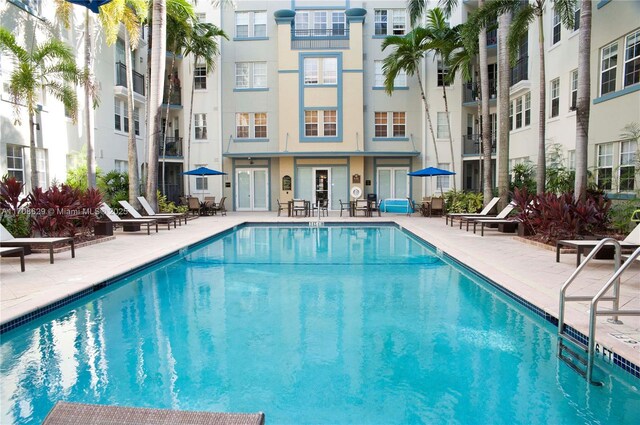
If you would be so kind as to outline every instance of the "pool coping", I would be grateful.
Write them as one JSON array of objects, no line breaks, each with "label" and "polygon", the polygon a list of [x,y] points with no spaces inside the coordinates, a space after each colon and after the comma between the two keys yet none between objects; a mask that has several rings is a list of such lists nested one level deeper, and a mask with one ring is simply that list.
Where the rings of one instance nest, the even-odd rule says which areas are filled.
[{"label": "pool coping", "polygon": [[[268,222],[256,220],[247,220],[230,224],[226,227],[192,242],[179,246],[170,252],[136,266],[115,274],[90,285],[86,288],[69,294],[65,294],[54,300],[13,317],[0,321],[0,336],[39,318],[132,276],[169,259],[183,254],[186,250],[190,250],[242,227],[257,227],[261,226],[278,227],[296,227],[311,228],[317,226],[317,221],[288,221]],[[486,283],[545,321],[557,327],[559,318],[539,307],[458,259],[451,254],[423,238],[407,227],[393,220],[384,221],[322,222],[323,227],[349,226],[354,227],[360,226],[365,227],[388,226],[398,228],[433,249],[440,255]],[[614,351],[596,342],[596,352],[600,354],[599,358],[606,363],[616,366],[621,370],[634,377],[640,379],[640,367]],[[570,325],[565,324],[567,332],[576,339],[586,344],[588,337]]]}]

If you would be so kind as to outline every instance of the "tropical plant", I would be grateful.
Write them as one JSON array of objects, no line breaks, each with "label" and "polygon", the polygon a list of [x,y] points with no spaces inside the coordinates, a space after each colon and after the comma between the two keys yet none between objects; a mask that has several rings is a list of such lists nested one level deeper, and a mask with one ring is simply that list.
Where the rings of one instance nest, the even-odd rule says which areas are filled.
[{"label": "tropical plant", "polygon": [[158,202],[159,212],[164,213],[173,213],[177,212],[182,213],[186,213],[188,210],[188,206],[176,206],[174,202],[168,201],[167,196],[163,195],[159,190],[158,192]]},{"label": "tropical plant", "polygon": [[72,51],[66,44],[58,40],[52,39],[40,44],[36,44],[31,48],[25,48],[18,45],[14,35],[6,29],[0,27],[0,51],[6,52],[14,56],[17,61],[14,71],[9,75],[9,94],[14,105],[15,123],[21,124],[20,114],[22,107],[26,108],[29,123],[30,145],[30,180],[32,189],[38,187],[38,178],[36,154],[35,125],[35,119],[39,94],[46,91],[62,102],[75,122],[77,111],[77,97],[73,86],[84,80],[84,74],[77,68]]},{"label": "tropical plant", "polygon": [[446,211],[452,213],[475,213],[481,210],[483,203],[483,194],[478,192],[463,192],[449,191],[444,195]]},{"label": "tropical plant", "polygon": [[67,236],[73,237],[76,233],[76,227],[75,220],[79,218],[79,211],[81,211],[81,204],[79,198],[81,192],[65,184],[58,186],[54,186],[44,192],[41,187],[36,187],[28,196],[31,211],[33,212],[31,218],[33,226],[41,235],[50,237]]},{"label": "tropical plant", "polygon": [[113,0],[101,7],[99,16],[105,31],[107,44],[113,45],[117,40],[121,22],[124,27],[124,44],[127,85],[127,113],[129,126],[128,130],[128,164],[129,186],[128,190],[129,196],[128,200],[134,207],[138,207],[139,183],[137,147],[134,124],[133,74],[133,65],[130,52],[136,49],[139,44],[142,21],[148,13],[148,0]]},{"label": "tropical plant", "polygon": [[[184,54],[192,56],[194,67],[200,65],[204,65],[206,70],[207,75],[214,69],[215,63],[215,57],[219,55],[219,49],[217,37],[223,37],[228,40],[227,35],[220,29],[213,24],[200,22],[196,21],[191,36],[188,40],[184,50]],[[195,85],[193,79],[191,83],[190,105],[188,118],[189,120],[187,140],[187,168],[191,169],[190,151],[191,153],[191,140],[193,117],[193,109]],[[190,194],[190,186],[188,186],[188,194]]]},{"label": "tropical plant", "polygon": [[558,194],[572,191],[574,184],[575,172],[569,169],[565,164],[565,159],[562,150],[562,145],[555,143],[547,146],[547,164],[546,187],[547,191],[549,192]]},{"label": "tropical plant", "polygon": [[95,188],[90,188],[85,191],[80,193],[79,200],[81,207],[80,213],[78,217],[81,231],[85,235],[89,235],[92,231],[98,219],[98,211],[103,201],[103,197],[101,191]]},{"label": "tropical plant", "polygon": [[392,93],[394,89],[394,80],[399,73],[403,71],[409,76],[416,75],[419,86],[429,130],[433,141],[436,164],[440,162],[435,135],[431,118],[429,105],[427,100],[420,70],[421,62],[427,50],[426,44],[430,41],[430,34],[423,28],[417,27],[404,36],[390,36],[385,38],[382,44],[383,51],[388,47],[392,46],[396,49],[388,56],[383,60],[383,73],[385,77],[385,89],[388,94]]},{"label": "tropical plant", "polygon": [[28,214],[24,213],[19,213],[14,215],[1,210],[0,215],[0,222],[11,235],[17,238],[24,237],[31,237],[31,222]]},{"label": "tropical plant", "polygon": [[12,176],[4,175],[0,181],[0,209],[14,215],[18,214],[27,201],[25,197],[22,196],[22,192],[24,188],[24,184]]},{"label": "tropical plant", "polygon": [[[88,182],[89,180],[87,176],[88,172],[86,163],[67,170],[67,175],[65,183],[73,188],[78,190],[82,192],[86,191],[89,187]],[[102,175],[102,171],[97,167],[96,172],[97,179],[100,179]],[[57,185],[52,183],[52,187]]]},{"label": "tropical plant", "polygon": [[112,170],[99,178],[97,182],[98,187],[103,195],[104,199],[104,202],[114,209],[120,209],[119,201],[124,200],[128,200],[130,197],[128,191],[130,187],[128,174],[114,170]]},{"label": "tropical plant", "polygon": [[515,189],[526,189],[530,193],[534,193],[536,188],[535,171],[536,173],[535,166],[531,161],[526,161],[514,165],[512,170],[513,174],[513,179],[511,182],[511,190],[515,192]]}]

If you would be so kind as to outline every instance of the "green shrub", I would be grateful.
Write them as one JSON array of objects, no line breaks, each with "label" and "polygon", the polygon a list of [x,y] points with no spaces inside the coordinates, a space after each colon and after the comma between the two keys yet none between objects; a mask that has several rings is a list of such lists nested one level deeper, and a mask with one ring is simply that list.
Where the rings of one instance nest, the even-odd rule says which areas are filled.
[{"label": "green shrub", "polygon": [[[65,184],[69,186],[74,189],[84,192],[88,189],[88,173],[86,164],[83,164],[71,169],[67,170],[67,176]],[[96,182],[102,177],[102,172],[98,167],[96,170]],[[51,186],[58,186],[57,182],[52,182]]]},{"label": "green shrub", "polygon": [[15,238],[27,237],[31,237],[31,223],[28,215],[23,213],[13,214],[7,213],[3,211],[0,215],[0,222]]},{"label": "green shrub", "polygon": [[536,189],[535,172],[535,166],[533,162],[529,161],[525,161],[514,165],[512,170],[513,176],[510,186],[511,192],[514,192],[516,188],[520,190],[525,189],[530,193],[535,193]]},{"label": "green shrub", "polygon": [[446,208],[447,212],[456,213],[474,213],[481,210],[483,205],[483,197],[482,193],[470,192],[463,192],[449,191],[444,195]]},{"label": "green shrub", "polygon": [[123,172],[112,170],[97,179],[97,185],[103,194],[104,200],[111,208],[117,211],[122,210],[119,201],[122,200],[129,201],[129,194],[128,190],[129,183],[128,174]]},{"label": "green shrub", "polygon": [[627,233],[631,231],[632,225],[631,217],[634,211],[640,209],[640,199],[631,199],[628,200],[617,202],[613,205],[610,211],[611,226],[621,233]]},{"label": "green shrub", "polygon": [[159,212],[170,213],[178,212],[180,213],[184,213],[188,211],[188,206],[176,206],[174,202],[168,201],[167,197],[158,190],[157,195]]}]

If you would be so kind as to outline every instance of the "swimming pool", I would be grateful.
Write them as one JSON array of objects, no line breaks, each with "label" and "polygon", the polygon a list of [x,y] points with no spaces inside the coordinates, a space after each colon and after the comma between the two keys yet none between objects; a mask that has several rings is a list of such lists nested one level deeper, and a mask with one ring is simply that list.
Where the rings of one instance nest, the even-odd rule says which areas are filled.
[{"label": "swimming pool", "polygon": [[555,328],[525,310],[473,274],[439,256],[435,251],[394,226],[261,227],[244,226],[126,279],[105,290],[2,336],[0,372],[2,423],[39,423],[56,400],[149,407],[220,411],[264,411],[269,424],[286,423],[639,423],[639,392],[614,372],[600,389],[589,385],[555,357]]}]

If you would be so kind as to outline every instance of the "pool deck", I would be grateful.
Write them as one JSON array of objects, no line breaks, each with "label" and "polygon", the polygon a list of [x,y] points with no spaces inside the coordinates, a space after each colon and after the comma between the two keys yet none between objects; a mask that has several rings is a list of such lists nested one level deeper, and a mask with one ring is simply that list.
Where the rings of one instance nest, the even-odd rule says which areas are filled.
[{"label": "pool deck", "polygon": [[[124,233],[119,229],[114,240],[76,249],[76,258],[72,259],[69,251],[55,254],[55,264],[49,264],[48,254],[31,254],[26,257],[26,272],[21,273],[19,258],[1,258],[0,263],[0,323],[4,323],[138,267],[177,250],[245,222],[309,222],[309,218],[277,217],[275,212],[255,213],[230,212],[227,216],[200,217],[176,229],[162,230],[149,236],[144,232]],[[322,221],[343,222],[394,222],[536,306],[557,317],[559,292],[562,285],[575,269],[575,254],[562,254],[559,263],[555,263],[555,250],[549,250],[522,242],[510,234],[499,233],[495,230],[487,230],[484,236],[446,226],[444,218],[426,218],[415,215],[385,214],[381,217],[340,217],[336,211]],[[596,339],[598,343],[634,363],[640,366],[640,317],[622,316],[623,324],[615,325],[607,322],[607,317],[598,318]],[[570,294],[594,295],[612,273],[613,260],[596,260],[589,264],[583,273],[576,281]],[[620,304],[622,308],[640,310],[640,262],[636,262],[622,277]],[[566,322],[584,334],[588,334],[588,302],[567,303]],[[609,307],[612,303],[601,301],[601,308]]]}]

